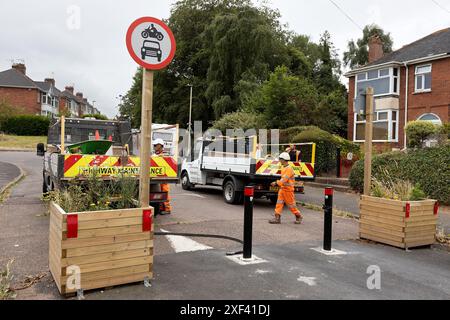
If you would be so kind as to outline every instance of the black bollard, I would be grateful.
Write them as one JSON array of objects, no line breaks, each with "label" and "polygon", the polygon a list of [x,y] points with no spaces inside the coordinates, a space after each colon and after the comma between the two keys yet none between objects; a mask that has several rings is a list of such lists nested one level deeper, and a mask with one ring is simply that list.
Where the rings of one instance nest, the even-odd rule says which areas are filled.
[{"label": "black bollard", "polygon": [[324,238],[323,249],[326,251],[331,251],[332,249],[332,225],[333,203],[333,188],[326,188],[325,191],[325,204],[323,208],[324,210]]},{"label": "black bollard", "polygon": [[243,252],[244,250],[243,257],[245,259],[252,259],[252,241],[253,219],[253,213],[254,191],[254,187],[245,187],[244,194],[244,245]]}]

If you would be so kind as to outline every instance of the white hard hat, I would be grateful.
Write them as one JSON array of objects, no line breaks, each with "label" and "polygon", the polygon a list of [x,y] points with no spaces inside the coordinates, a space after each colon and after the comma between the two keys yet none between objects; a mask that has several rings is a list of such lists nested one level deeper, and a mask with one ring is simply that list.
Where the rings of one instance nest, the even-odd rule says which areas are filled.
[{"label": "white hard hat", "polygon": [[290,159],[291,159],[289,154],[287,152],[283,152],[285,153],[280,154],[279,158],[281,161],[281,159],[286,161],[290,161]]},{"label": "white hard hat", "polygon": [[153,141],[153,146],[160,145],[164,146],[164,141],[161,139],[157,139]]}]

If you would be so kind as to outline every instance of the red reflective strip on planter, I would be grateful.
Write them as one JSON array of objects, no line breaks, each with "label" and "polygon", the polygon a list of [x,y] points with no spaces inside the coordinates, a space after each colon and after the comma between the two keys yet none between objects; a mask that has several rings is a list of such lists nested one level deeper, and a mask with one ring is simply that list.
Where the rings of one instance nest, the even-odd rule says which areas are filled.
[{"label": "red reflective strip on planter", "polygon": [[434,206],[434,215],[438,215],[439,209],[439,202],[436,202]]},{"label": "red reflective strip on planter", "polygon": [[244,196],[249,197],[253,197],[254,195],[254,187],[245,187],[244,192]]},{"label": "red reflective strip on planter", "polygon": [[326,188],[325,191],[325,196],[333,196],[334,191],[333,188]]},{"label": "red reflective strip on planter", "polygon": [[69,239],[78,237],[78,215],[74,214],[70,215],[67,215],[67,238]]},{"label": "red reflective strip on planter", "polygon": [[405,216],[406,218],[410,218],[411,208],[411,207],[410,203],[407,203],[406,205]]},{"label": "red reflective strip on planter", "polygon": [[152,211],[150,210],[143,210],[143,232],[146,232],[151,231],[152,223]]}]

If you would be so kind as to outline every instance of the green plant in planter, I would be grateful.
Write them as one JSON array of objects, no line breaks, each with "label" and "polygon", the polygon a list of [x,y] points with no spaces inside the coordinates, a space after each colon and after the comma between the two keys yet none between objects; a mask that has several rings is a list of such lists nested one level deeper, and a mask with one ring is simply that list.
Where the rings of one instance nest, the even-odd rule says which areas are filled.
[{"label": "green plant in planter", "polygon": [[[400,179],[396,179],[386,178],[382,181],[381,181],[373,177],[371,188],[371,195],[375,197],[394,200],[407,201],[418,201],[423,200],[427,198],[425,193],[423,192],[418,184],[414,185],[409,181]],[[389,176],[387,169],[385,175]]]},{"label": "green plant in planter", "polygon": [[100,211],[105,210],[124,209],[135,208],[138,195],[138,184],[136,179],[122,175],[111,181],[106,181],[102,180],[98,173],[94,170],[87,179],[86,183],[82,184],[74,182],[70,184],[67,188],[50,192],[43,196],[43,201],[49,202],[53,201],[60,205],[63,210],[68,212]]}]

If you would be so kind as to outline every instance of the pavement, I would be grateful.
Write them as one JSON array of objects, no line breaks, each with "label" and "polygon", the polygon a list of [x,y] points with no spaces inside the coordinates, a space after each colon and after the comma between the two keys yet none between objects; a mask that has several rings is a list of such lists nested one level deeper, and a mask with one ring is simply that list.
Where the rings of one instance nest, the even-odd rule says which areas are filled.
[{"label": "pavement", "polygon": [[[294,217],[286,211],[281,225],[273,226],[266,223],[273,213],[273,206],[267,200],[257,200],[255,204],[253,233],[254,253],[268,262],[257,265],[242,266],[225,257],[225,252],[240,250],[240,245],[230,241],[219,239],[164,236],[155,237],[154,279],[151,288],[146,288],[141,284],[121,286],[108,290],[98,290],[85,293],[86,299],[264,299],[434,299],[450,299],[450,253],[447,249],[436,246],[431,249],[421,249],[408,252],[387,246],[357,241],[358,235],[358,224],[356,220],[337,217],[333,218],[333,231],[334,247],[348,253],[342,256],[325,256],[311,249],[320,247],[323,235],[323,216],[321,212],[303,209],[304,223],[301,227],[294,224]],[[0,266],[4,266],[10,259],[15,259],[12,270],[14,275],[13,287],[21,287],[28,277],[46,276],[28,289],[17,291],[17,299],[62,299],[48,271],[48,236],[49,220],[46,207],[41,202],[42,159],[32,153],[0,152],[0,161],[18,165],[25,171],[26,177],[13,189],[10,197],[0,207]],[[242,239],[243,227],[243,207],[226,205],[223,201],[221,191],[216,188],[198,188],[190,193],[177,186],[172,186],[173,215],[155,218],[155,230],[160,231],[223,235]],[[377,265],[381,270],[381,291],[367,290],[367,267]],[[307,194],[299,198],[315,197],[318,204],[323,190],[307,190]],[[349,205],[352,198],[345,198]]]}]

